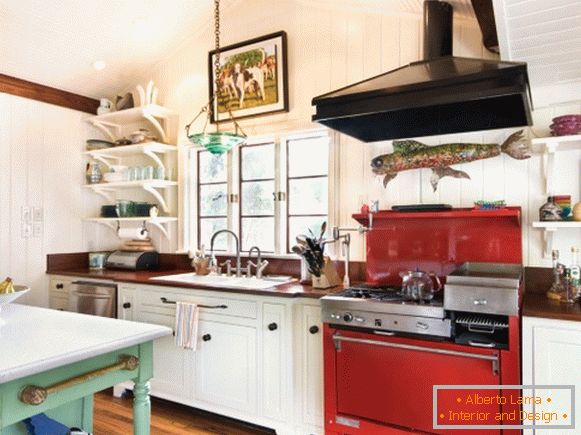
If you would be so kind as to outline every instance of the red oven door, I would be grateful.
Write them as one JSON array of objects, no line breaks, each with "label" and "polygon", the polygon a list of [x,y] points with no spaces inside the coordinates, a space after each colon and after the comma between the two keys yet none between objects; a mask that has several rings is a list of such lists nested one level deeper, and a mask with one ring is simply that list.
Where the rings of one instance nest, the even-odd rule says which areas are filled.
[{"label": "red oven door", "polygon": [[[433,433],[450,433],[451,430],[433,430],[433,385],[496,385],[500,384],[498,351],[491,349],[474,349],[449,343],[397,337],[387,337],[375,334],[341,330],[331,330],[335,360],[336,411],[338,416],[349,416],[355,419]],[[502,407],[498,404],[472,406],[465,403],[467,394],[474,390],[460,391],[442,393],[438,402],[439,424],[470,424],[465,422],[451,421],[450,410],[487,411],[493,417]],[[455,435],[466,433],[499,434],[499,430],[461,430],[453,430]],[[480,390],[483,394],[496,395],[500,390]],[[499,424],[491,417],[479,424]],[[459,397],[464,403],[457,402]]]}]

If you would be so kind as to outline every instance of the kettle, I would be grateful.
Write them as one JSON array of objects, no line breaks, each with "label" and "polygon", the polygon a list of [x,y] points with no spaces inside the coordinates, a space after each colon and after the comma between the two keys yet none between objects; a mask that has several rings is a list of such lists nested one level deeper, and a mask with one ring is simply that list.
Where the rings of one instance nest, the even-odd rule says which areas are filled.
[{"label": "kettle", "polygon": [[[435,293],[441,291],[443,287],[438,276],[431,272],[431,273],[420,271],[418,267],[415,271],[403,271],[399,274],[402,279],[402,288],[401,293],[404,299],[410,300],[430,302],[434,297]],[[437,287],[434,289],[434,280],[435,280]]]}]

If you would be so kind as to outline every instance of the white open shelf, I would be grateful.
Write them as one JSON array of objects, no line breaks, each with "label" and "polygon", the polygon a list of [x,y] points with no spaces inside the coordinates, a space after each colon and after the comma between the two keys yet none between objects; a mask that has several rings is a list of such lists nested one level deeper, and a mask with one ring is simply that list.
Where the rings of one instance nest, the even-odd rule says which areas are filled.
[{"label": "white open shelf", "polygon": [[165,165],[158,155],[177,151],[177,146],[165,144],[158,142],[151,141],[143,143],[131,145],[126,145],[118,146],[96,150],[86,151],[83,154],[88,156],[103,163],[109,168],[110,168],[112,164],[118,164],[120,159],[124,157],[143,154],[149,157],[159,166],[165,169]]},{"label": "white open shelf", "polygon": [[132,188],[140,188],[151,194],[159,203],[164,212],[168,212],[168,206],[167,202],[161,193],[156,189],[164,189],[177,186],[177,181],[157,180],[153,179],[151,180],[146,180],[130,181],[90,184],[83,185],[84,187],[91,190],[107,199],[110,202],[115,202],[115,197],[114,193],[118,190]]},{"label": "white open shelf", "polygon": [[163,234],[166,239],[169,239],[169,235],[166,227],[169,223],[178,221],[176,217],[157,217],[153,218],[148,216],[143,217],[119,217],[105,218],[101,217],[95,218],[85,218],[84,221],[98,223],[104,225],[116,232],[118,229],[121,223],[126,222],[131,223],[138,222],[143,222],[144,225],[150,225],[155,227]]},{"label": "white open shelf", "polygon": [[146,120],[150,123],[163,142],[168,142],[167,128],[162,125],[163,121],[177,120],[177,113],[162,106],[152,104],[148,105],[132,108],[90,117],[85,120],[94,126],[104,133],[111,141],[115,141],[119,133],[122,126]]},{"label": "white open shelf", "polygon": [[544,176],[545,180],[545,194],[549,195],[553,194],[553,181],[555,161],[555,153],[558,151],[572,150],[581,149],[581,135],[571,135],[569,136],[552,136],[532,139],[531,142],[533,148],[537,149],[540,147],[545,156],[544,167],[545,165],[545,172]]},{"label": "white open shelf", "polygon": [[532,223],[533,228],[543,229],[543,255],[546,257],[550,257],[553,249],[553,236],[556,231],[574,228],[581,228],[581,221],[536,221]]}]

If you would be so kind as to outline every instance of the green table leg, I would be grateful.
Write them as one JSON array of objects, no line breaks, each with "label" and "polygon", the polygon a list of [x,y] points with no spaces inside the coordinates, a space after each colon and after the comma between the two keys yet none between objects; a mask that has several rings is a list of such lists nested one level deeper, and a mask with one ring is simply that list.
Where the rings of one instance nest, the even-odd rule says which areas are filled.
[{"label": "green table leg", "polygon": [[139,381],[135,383],[133,391],[134,396],[133,411],[133,417],[134,435],[150,435],[150,427],[151,407],[149,394],[150,392],[150,386],[148,381]]},{"label": "green table leg", "polygon": [[140,362],[138,375],[134,380],[135,383],[133,391],[134,396],[133,411],[133,417],[134,435],[150,435],[151,406],[149,394],[150,392],[150,386],[149,381],[153,375],[153,342],[144,343],[139,346],[139,354]]}]

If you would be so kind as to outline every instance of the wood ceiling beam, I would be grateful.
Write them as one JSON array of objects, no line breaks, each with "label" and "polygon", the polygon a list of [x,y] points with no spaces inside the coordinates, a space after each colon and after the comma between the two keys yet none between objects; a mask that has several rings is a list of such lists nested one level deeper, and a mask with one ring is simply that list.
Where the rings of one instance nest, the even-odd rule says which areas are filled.
[{"label": "wood ceiling beam", "polygon": [[95,99],[54,88],[20,79],[6,75],[0,73],[0,92],[14,95],[47,103],[88,113],[95,114],[100,101]]}]

